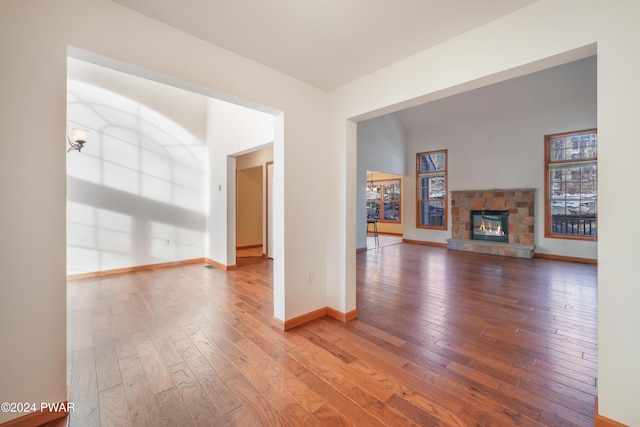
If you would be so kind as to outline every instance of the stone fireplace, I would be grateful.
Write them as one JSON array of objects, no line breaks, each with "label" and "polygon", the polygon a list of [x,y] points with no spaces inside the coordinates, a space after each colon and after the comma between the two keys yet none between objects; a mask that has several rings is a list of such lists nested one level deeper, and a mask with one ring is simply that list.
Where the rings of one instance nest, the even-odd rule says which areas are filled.
[{"label": "stone fireplace", "polygon": [[534,243],[535,207],[535,189],[499,189],[493,190],[451,191],[452,238],[447,241],[449,249],[468,251],[497,255],[527,258],[532,258],[535,247]]}]

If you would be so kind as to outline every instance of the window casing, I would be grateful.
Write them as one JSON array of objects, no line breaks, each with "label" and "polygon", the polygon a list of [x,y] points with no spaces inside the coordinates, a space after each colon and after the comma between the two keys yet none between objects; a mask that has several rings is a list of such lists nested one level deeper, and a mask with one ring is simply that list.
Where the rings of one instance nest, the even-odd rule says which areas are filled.
[{"label": "window casing", "polygon": [[597,236],[597,129],[549,135],[545,136],[545,237],[586,240],[595,240]]},{"label": "window casing", "polygon": [[437,229],[447,229],[448,207],[447,180],[447,150],[441,150],[419,153],[416,156],[417,193],[416,216],[416,224],[417,228]]},{"label": "window casing", "polygon": [[371,181],[367,182],[367,219],[376,219],[381,222],[396,223],[401,223],[401,180]]}]

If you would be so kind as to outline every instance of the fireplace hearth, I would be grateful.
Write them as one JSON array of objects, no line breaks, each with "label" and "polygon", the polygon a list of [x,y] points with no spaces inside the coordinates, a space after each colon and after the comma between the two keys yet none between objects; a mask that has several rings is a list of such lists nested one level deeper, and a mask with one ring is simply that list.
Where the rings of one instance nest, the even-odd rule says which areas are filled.
[{"label": "fireplace hearth", "polygon": [[472,240],[481,240],[497,242],[509,242],[508,234],[509,232],[509,211],[505,210],[471,210]]}]

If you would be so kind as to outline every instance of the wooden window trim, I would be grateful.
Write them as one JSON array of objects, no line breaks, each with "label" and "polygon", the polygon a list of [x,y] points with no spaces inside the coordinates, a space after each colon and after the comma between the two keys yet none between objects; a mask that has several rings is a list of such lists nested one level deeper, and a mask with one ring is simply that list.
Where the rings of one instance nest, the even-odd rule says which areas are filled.
[{"label": "wooden window trim", "polygon": [[[586,133],[595,133],[597,136],[597,128],[591,128],[582,130],[545,135],[544,147],[545,159],[545,174],[544,183],[545,189],[544,198],[544,237],[547,238],[572,240],[587,241],[597,241],[597,227],[595,236],[552,233],[551,209],[550,196],[550,170],[549,166],[552,164],[557,165],[587,163],[595,161],[597,166],[598,156],[583,159],[555,160],[551,160],[551,140],[554,138],[585,134]],[[596,203],[597,205],[598,195],[596,188]],[[598,213],[596,213],[596,228],[597,224]]]},{"label": "wooden window trim", "polygon": [[[448,230],[448,207],[449,203],[448,182],[448,149],[442,149],[440,150],[436,150],[416,153],[416,161],[415,166],[416,176],[415,180],[416,184],[416,228],[420,229],[443,230]],[[424,225],[420,224],[420,209],[421,201],[426,201],[429,199],[420,199],[420,158],[421,156],[438,154],[443,153],[445,157],[443,174],[445,181],[444,187],[443,212],[443,224],[439,226]]]},{"label": "wooden window trim", "polygon": [[[381,198],[379,199],[380,205],[380,212],[378,221],[379,223],[396,224],[402,224],[402,197],[403,199],[402,190],[402,178],[394,178],[392,179],[383,179],[371,180],[367,181],[367,184],[374,183],[393,183],[397,181],[399,185],[400,191],[398,202],[399,203],[398,214],[399,218],[397,221],[387,220],[384,219],[384,202],[381,191]],[[366,200],[369,201],[369,199]]]}]

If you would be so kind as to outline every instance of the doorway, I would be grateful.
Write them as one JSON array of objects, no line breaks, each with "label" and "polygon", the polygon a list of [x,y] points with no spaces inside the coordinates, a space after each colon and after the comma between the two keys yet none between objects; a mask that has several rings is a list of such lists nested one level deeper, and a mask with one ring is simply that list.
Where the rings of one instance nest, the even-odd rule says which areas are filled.
[{"label": "doorway", "polygon": [[259,166],[243,169],[237,169],[237,178],[236,189],[237,193],[236,204],[236,258],[256,257],[261,258],[263,253],[263,201],[264,197],[263,190],[263,166]]},{"label": "doorway", "polygon": [[273,184],[273,178],[269,179],[269,173],[273,174],[273,150],[272,145],[259,150],[244,154],[236,157],[236,263],[239,267],[251,260],[258,261],[271,258],[268,241],[273,239],[273,231],[269,232],[269,219],[274,217],[269,215],[268,206],[273,197],[269,198],[268,191],[269,183]]}]

